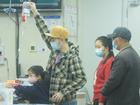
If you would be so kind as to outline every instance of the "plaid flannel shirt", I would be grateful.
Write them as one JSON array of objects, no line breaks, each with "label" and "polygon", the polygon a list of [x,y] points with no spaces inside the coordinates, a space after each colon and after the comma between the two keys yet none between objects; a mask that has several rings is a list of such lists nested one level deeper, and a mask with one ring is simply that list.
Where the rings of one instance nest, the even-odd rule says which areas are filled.
[{"label": "plaid flannel shirt", "polygon": [[51,48],[48,36],[44,34],[48,32],[48,28],[43,19],[38,15],[35,18],[36,24],[40,32],[43,39],[46,43],[48,47],[51,51],[50,58],[49,56],[48,64],[46,68],[46,71],[49,71],[50,67],[52,69],[51,74],[50,86],[49,93],[49,97],[51,102],[51,97],[57,92],[61,92],[64,96],[63,101],[66,101],[71,100],[76,98],[76,91],[83,87],[84,86],[86,82],[85,73],[83,71],[83,67],[81,65],[81,61],[78,55],[79,53],[79,52],[75,46],[71,43],[69,43],[70,51],[68,53],[62,54],[64,53],[58,54],[60,55],[57,61],[56,60],[56,54],[54,54]]}]

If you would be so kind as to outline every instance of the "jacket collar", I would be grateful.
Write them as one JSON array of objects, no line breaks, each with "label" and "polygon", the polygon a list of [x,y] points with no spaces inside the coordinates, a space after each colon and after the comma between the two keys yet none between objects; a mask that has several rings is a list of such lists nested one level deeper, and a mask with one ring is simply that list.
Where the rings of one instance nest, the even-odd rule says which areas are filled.
[{"label": "jacket collar", "polygon": [[128,44],[125,45],[124,48],[121,49],[119,53],[128,48],[132,46],[128,43]]}]

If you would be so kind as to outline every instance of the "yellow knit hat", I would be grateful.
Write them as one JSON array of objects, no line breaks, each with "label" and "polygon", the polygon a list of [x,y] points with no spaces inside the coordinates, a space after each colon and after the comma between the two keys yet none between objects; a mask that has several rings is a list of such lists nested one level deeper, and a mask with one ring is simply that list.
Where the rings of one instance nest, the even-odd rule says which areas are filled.
[{"label": "yellow knit hat", "polygon": [[68,31],[67,29],[61,26],[56,26],[52,27],[52,28],[51,32],[46,34],[47,35],[54,38],[67,39],[68,37],[69,32]]}]

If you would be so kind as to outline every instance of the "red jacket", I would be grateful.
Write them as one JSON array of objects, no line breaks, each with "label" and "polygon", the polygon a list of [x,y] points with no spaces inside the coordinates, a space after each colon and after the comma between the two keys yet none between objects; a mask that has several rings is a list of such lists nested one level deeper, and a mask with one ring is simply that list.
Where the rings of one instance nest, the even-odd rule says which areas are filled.
[{"label": "red jacket", "polygon": [[105,101],[105,97],[100,93],[102,92],[100,92],[105,83],[108,79],[110,74],[111,69],[113,60],[114,60],[114,57],[112,56],[105,61],[107,62],[104,62],[104,59],[101,60],[98,66],[96,72],[96,73],[95,77],[96,75],[93,87],[93,93],[94,97],[93,95],[93,101],[96,100],[99,102],[100,102],[104,103]]}]

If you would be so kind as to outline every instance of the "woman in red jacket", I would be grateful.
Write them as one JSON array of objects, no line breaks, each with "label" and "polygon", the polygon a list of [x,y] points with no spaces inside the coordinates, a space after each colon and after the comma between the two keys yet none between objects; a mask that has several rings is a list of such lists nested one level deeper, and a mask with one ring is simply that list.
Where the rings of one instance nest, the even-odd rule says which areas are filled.
[{"label": "woman in red jacket", "polygon": [[99,64],[96,70],[95,78],[93,88],[93,102],[94,104],[92,105],[105,105],[105,97],[100,93],[102,92],[100,92],[105,83],[108,79],[109,77],[112,64],[113,60],[114,60],[114,56],[112,48],[112,40],[109,38],[105,36],[101,36],[97,38],[95,42],[96,54],[98,57],[102,57],[102,59]]}]

